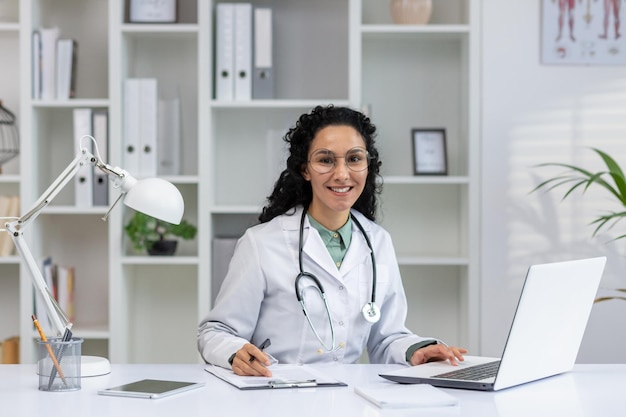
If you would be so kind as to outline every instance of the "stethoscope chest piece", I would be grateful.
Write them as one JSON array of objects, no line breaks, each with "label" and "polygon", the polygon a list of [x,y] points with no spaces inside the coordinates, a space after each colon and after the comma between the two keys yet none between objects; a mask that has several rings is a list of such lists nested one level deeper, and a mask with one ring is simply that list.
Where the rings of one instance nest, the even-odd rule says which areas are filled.
[{"label": "stethoscope chest piece", "polygon": [[372,302],[368,302],[363,306],[362,310],[362,314],[366,321],[370,323],[375,323],[379,321],[381,316],[380,309],[376,304]]}]

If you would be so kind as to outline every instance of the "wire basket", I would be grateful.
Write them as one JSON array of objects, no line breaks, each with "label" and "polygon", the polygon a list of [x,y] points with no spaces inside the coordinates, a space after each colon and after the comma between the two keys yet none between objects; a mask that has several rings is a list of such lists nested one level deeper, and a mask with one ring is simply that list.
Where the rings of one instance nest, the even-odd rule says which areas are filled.
[{"label": "wire basket", "polygon": [[13,113],[2,105],[2,101],[0,99],[0,172],[4,164],[15,157],[19,154],[19,135],[16,123],[16,119]]}]

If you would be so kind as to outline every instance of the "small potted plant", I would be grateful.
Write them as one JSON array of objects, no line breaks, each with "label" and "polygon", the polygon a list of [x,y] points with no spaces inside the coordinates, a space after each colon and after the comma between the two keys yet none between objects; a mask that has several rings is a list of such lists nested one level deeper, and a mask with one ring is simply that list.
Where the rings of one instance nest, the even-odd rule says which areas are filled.
[{"label": "small potted plant", "polygon": [[195,238],[197,231],[197,227],[184,220],[178,225],[165,222],[139,212],[135,212],[124,228],[135,250],[141,251],[145,250],[151,255],[173,255],[176,251],[178,240],[172,238],[180,238],[185,240],[189,240]]}]

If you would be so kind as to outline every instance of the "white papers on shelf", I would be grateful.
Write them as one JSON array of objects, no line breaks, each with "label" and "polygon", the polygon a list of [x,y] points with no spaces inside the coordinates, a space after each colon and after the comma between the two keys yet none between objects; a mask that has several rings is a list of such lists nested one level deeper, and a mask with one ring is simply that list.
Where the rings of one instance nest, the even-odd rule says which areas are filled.
[{"label": "white papers on shelf", "polygon": [[427,384],[415,384],[405,385],[384,383],[386,384],[363,387],[356,386],[354,391],[380,408],[427,408],[453,406],[458,405],[458,399],[455,397],[439,389]]}]

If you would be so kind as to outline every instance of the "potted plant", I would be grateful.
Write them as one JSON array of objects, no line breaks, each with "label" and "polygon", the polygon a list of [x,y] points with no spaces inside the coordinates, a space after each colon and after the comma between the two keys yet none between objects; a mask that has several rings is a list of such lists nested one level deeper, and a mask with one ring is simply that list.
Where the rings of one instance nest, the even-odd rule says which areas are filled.
[{"label": "potted plant", "polygon": [[145,250],[151,255],[173,255],[176,251],[178,240],[174,238],[181,238],[185,240],[189,240],[195,238],[197,231],[197,227],[183,219],[180,224],[177,225],[156,219],[140,212],[135,212],[124,228],[135,250],[141,251]]},{"label": "potted plant", "polygon": [[[565,172],[557,176],[544,181],[534,188],[532,192],[544,188],[551,190],[565,186],[567,187],[562,199],[565,199],[579,188],[583,193],[594,184],[605,189],[624,207],[624,211],[608,211],[598,217],[590,223],[596,226],[593,232],[592,237],[605,227],[610,229],[618,222],[626,217],[626,178],[620,165],[608,154],[596,148],[591,148],[604,162],[606,169],[597,172],[593,172],[574,165],[561,163],[547,163],[539,164],[538,167],[552,166],[566,168]],[[626,300],[625,296],[608,296],[597,298],[595,302],[613,299]],[[613,240],[625,238],[626,234],[621,234]],[[626,293],[626,289],[614,289],[621,293]]]}]

